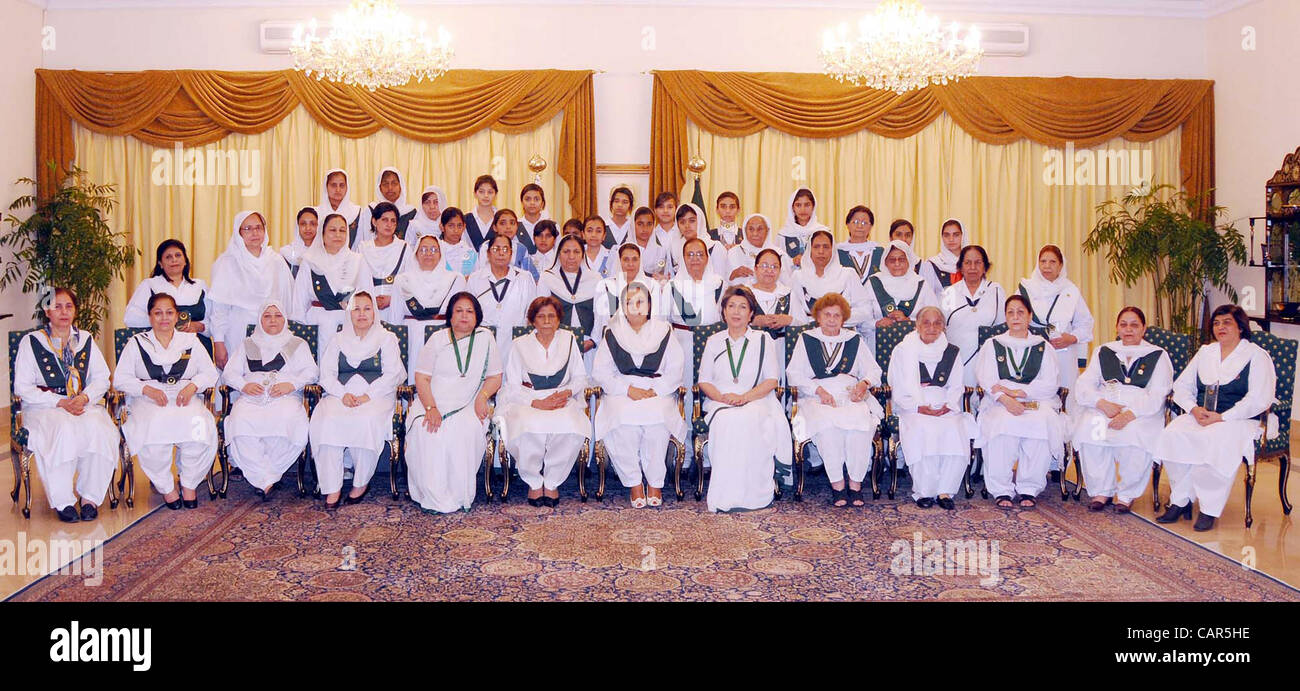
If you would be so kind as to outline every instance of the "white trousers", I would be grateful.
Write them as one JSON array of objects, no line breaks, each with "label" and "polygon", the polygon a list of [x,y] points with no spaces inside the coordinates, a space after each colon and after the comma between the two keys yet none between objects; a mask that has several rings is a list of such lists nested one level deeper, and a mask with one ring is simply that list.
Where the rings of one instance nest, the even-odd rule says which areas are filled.
[{"label": "white trousers", "polygon": [[667,427],[661,424],[651,425],[621,425],[610,430],[604,442],[611,463],[622,485],[626,488],[637,486],[644,481],[650,488],[661,489],[664,485],[667,469],[666,459],[670,436]]},{"label": "white trousers", "polygon": [[46,464],[38,454],[34,459],[51,508],[57,510],[76,505],[78,495],[84,501],[98,506],[102,504],[116,467],[116,459],[110,456],[106,457],[96,453],[90,452],[77,457],[74,463]]},{"label": "white trousers", "polygon": [[295,444],[286,437],[264,437],[242,436],[231,440],[228,448],[232,464],[240,468],[248,482],[254,487],[262,489],[274,484],[292,467],[303,451],[305,445]]},{"label": "white trousers", "polygon": [[327,495],[342,491],[344,475],[344,458],[345,450],[353,462],[353,487],[364,487],[368,485],[376,470],[379,454],[365,449],[325,445],[321,445],[318,451],[313,454],[321,493]]},{"label": "white trousers", "polygon": [[141,467],[157,491],[165,495],[171,493],[174,488],[174,480],[172,472],[173,460],[173,448],[176,448],[182,488],[193,490],[197,488],[211,470],[216,451],[216,445],[202,442],[186,442],[177,445],[165,444],[146,445],[136,452]]},{"label": "white trousers", "polygon": [[1200,512],[1217,518],[1221,515],[1231,493],[1232,486],[1236,479],[1236,473],[1231,477],[1225,477],[1214,470],[1213,466],[1208,464],[1193,465],[1171,461],[1166,461],[1164,465],[1169,475],[1171,487],[1170,501],[1172,505],[1183,506],[1194,500],[1198,502]]},{"label": "white trousers", "polygon": [[864,480],[871,464],[873,434],[856,430],[844,430],[831,428],[813,435],[812,440],[823,462],[828,479],[833,483],[843,482],[846,468],[851,481],[860,483]]},{"label": "white trousers", "polygon": [[544,434],[527,433],[519,435],[509,446],[508,450],[515,460],[520,477],[534,491],[540,489],[554,490],[563,484],[573,469],[578,455],[586,439],[581,434]]},{"label": "white trousers", "polygon": [[961,484],[969,460],[969,456],[957,455],[934,455],[914,460],[910,468],[913,484],[912,499],[936,498],[940,495],[955,496],[961,488]]},{"label": "white trousers", "polygon": [[985,461],[984,478],[986,489],[994,496],[1013,496],[1021,494],[1036,496],[1046,487],[1050,458],[1050,446],[1047,440],[1022,438],[1009,435],[999,435],[985,442],[983,453]]},{"label": "white trousers", "polygon": [[1083,443],[1079,447],[1083,476],[1090,497],[1112,497],[1124,504],[1130,504],[1144,493],[1148,485],[1153,461],[1145,449],[1135,446],[1111,446]]}]

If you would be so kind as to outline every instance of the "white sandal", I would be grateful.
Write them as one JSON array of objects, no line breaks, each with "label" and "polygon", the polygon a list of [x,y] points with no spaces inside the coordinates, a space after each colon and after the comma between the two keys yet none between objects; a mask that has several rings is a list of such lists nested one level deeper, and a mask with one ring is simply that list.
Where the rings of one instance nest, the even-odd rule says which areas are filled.
[{"label": "white sandal", "polygon": [[[662,503],[662,495],[658,496],[647,496],[646,502],[648,506],[653,507],[659,507]],[[663,490],[656,488],[651,488],[661,492]]]}]

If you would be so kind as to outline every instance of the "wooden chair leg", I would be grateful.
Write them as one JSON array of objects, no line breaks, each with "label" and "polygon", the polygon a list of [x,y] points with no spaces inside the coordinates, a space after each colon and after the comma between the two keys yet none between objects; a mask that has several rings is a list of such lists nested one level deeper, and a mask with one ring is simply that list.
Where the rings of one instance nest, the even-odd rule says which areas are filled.
[{"label": "wooden chair leg", "polygon": [[970,455],[968,463],[964,473],[963,482],[963,491],[964,495],[967,500],[971,499],[974,495],[974,491],[972,483],[972,478],[975,461],[975,453],[973,439],[970,443]]},{"label": "wooden chair leg", "polygon": [[797,502],[802,502],[805,483],[807,463],[806,458],[807,448],[810,442],[805,441],[798,444],[796,452],[793,459],[794,466],[793,470],[794,490],[793,500]]},{"label": "wooden chair leg", "polygon": [[11,462],[13,467],[14,483],[14,487],[10,494],[12,502],[16,504],[22,487],[22,480],[20,459],[22,455],[22,448],[11,446]]},{"label": "wooden chair leg", "polygon": [[676,500],[681,501],[684,497],[684,493],[681,482],[685,456],[685,443],[679,440],[670,437],[670,445],[676,450],[674,479]]},{"label": "wooden chair leg", "polygon": [[888,442],[883,435],[878,437],[874,440],[873,447],[874,456],[870,473],[872,496],[872,500],[878,500],[881,495],[879,480],[880,475],[887,453],[885,447]]},{"label": "wooden chair leg", "polygon": [[503,504],[508,500],[508,496],[510,483],[510,469],[513,461],[503,442],[499,447],[499,452],[500,464],[503,477],[502,489],[500,495],[500,500]]},{"label": "wooden chair leg", "polygon": [[[587,449],[592,442],[589,439],[584,442],[584,448],[580,451],[577,462],[578,470],[577,474],[579,497],[582,502],[588,501],[588,493],[586,487],[586,479]],[[593,453],[591,458],[595,459],[599,453]],[[600,442],[595,442],[599,446]]]},{"label": "wooden chair leg", "polygon": [[1245,526],[1249,528],[1253,525],[1252,505],[1253,493],[1255,482],[1255,472],[1256,464],[1250,463],[1247,467],[1245,482]]},{"label": "wooden chair leg", "polygon": [[22,462],[24,493],[24,502],[22,512],[25,518],[30,518],[31,512],[32,494],[31,471],[31,465],[35,455],[31,452],[25,450]]},{"label": "wooden chair leg", "polygon": [[704,456],[703,451],[706,440],[698,434],[694,439],[694,445],[695,455],[693,465],[693,470],[695,478],[695,500],[698,502],[704,498],[705,488],[705,481],[703,465]]},{"label": "wooden chair leg", "polygon": [[901,445],[891,436],[889,444],[890,448],[891,483],[887,495],[890,500],[895,499],[900,470],[898,460],[899,446]]},{"label": "wooden chair leg", "polygon": [[1159,512],[1161,504],[1160,497],[1159,485],[1162,469],[1160,464],[1156,463],[1152,465],[1152,477],[1151,481],[1152,489],[1153,511]]},{"label": "wooden chair leg", "polygon": [[489,437],[485,450],[483,462],[483,484],[485,500],[489,502],[494,498],[491,480],[493,469],[493,460],[495,448],[495,440]]},{"label": "wooden chair leg", "polygon": [[393,501],[397,501],[400,497],[399,486],[399,455],[393,451],[396,439],[388,444],[390,491],[390,496]]},{"label": "wooden chair leg", "polygon": [[1292,510],[1292,505],[1289,500],[1287,488],[1290,469],[1290,462],[1289,453],[1284,453],[1278,457],[1279,469],[1279,494],[1284,514],[1289,515]]}]

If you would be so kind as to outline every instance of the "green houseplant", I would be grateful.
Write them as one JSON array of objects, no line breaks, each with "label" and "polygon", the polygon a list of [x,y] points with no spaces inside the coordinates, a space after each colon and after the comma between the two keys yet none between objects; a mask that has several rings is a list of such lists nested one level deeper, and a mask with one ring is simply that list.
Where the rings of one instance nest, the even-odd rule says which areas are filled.
[{"label": "green houseplant", "polygon": [[1207,315],[1206,293],[1209,285],[1225,292],[1234,303],[1239,297],[1228,279],[1231,266],[1247,262],[1246,247],[1242,234],[1233,225],[1219,223],[1228,211],[1220,206],[1202,207],[1199,200],[1167,184],[1136,189],[1122,198],[1108,201],[1097,207],[1099,217],[1083,246],[1089,254],[1104,253],[1109,264],[1111,279],[1130,287],[1143,277],[1150,277],[1156,287],[1153,324],[1197,337]]},{"label": "green houseplant", "polygon": [[[11,249],[12,255],[0,276],[0,289],[20,282],[24,293],[38,294],[33,315],[39,322],[41,315],[41,299],[52,286],[69,286],[77,293],[79,304],[76,326],[96,334],[107,313],[107,291],[114,278],[121,278],[139,254],[139,250],[130,244],[125,233],[114,233],[103,216],[116,205],[113,186],[93,184],[83,169],[73,166],[49,198],[40,198],[33,194],[21,195],[9,207],[5,220],[10,228],[0,234],[0,247]],[[21,219],[13,212],[31,208],[29,216]],[[35,180],[21,177],[17,182],[35,187]]]}]

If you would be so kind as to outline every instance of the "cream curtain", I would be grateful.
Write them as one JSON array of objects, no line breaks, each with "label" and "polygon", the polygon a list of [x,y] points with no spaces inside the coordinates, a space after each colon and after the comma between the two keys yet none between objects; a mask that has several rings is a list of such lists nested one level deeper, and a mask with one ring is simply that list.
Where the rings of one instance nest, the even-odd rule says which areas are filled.
[{"label": "cream curtain", "polygon": [[[915,248],[922,259],[939,252],[939,224],[951,216],[964,221],[972,242],[986,248],[993,266],[989,276],[1009,291],[1035,267],[1037,250],[1044,244],[1058,244],[1065,253],[1067,275],[1079,286],[1096,320],[1093,344],[1114,339],[1114,317],[1122,306],[1132,304],[1145,308],[1152,303],[1153,286],[1145,282],[1130,289],[1111,283],[1105,257],[1085,254],[1080,247],[1095,223],[1097,205],[1127,193],[1132,185],[1048,184],[1049,162],[1060,159],[1063,171],[1083,165],[1065,153],[1026,139],[1000,145],[981,143],[960,128],[944,113],[914,136],[895,140],[863,130],[843,137],[824,139],[800,138],[769,128],[744,137],[718,137],[687,121],[687,143],[708,165],[701,179],[711,222],[716,220],[714,198],[725,189],[735,191],[742,200],[742,215],[757,211],[769,216],[774,230],[783,224],[790,195],[798,187],[810,187],[817,199],[817,217],[842,239],[848,236],[844,215],[853,205],[866,204],[876,216],[871,238],[885,244],[891,220],[906,217],[916,228]],[[1115,139],[1098,147],[1112,152],[1148,152],[1154,183],[1179,183],[1181,132],[1177,129],[1146,144]],[[689,200],[694,185],[689,180],[681,193]]]},{"label": "cream curtain", "polygon": [[[212,264],[227,245],[235,214],[242,210],[259,210],[267,217],[271,244],[277,248],[291,241],[299,208],[320,203],[323,171],[337,167],[349,171],[351,200],[362,205],[376,200],[376,173],[385,166],[396,166],[403,174],[407,201],[418,205],[421,191],[428,185],[442,186],[450,203],[468,211],[474,205],[472,182],[479,174],[492,173],[500,184],[497,207],[518,209],[519,188],[533,180],[526,161],[538,153],[550,164],[542,176],[548,211],[563,217],[568,209],[569,190],[555,166],[563,119],[562,113],[535,130],[521,134],[503,134],[486,128],[465,139],[439,144],[416,142],[385,130],[357,140],[334,134],[317,124],[302,106],[296,109],[282,122],[261,134],[232,134],[209,146],[192,149],[204,153],[203,184],[189,184],[183,159],[178,162],[175,149],[154,147],[133,137],[98,134],[73,123],[77,161],[96,183],[116,185],[119,204],[109,219],[113,229],[125,230],[143,255],[125,279],[112,287],[108,325],[120,327],[125,306],[135,286],[153,270],[155,246],[166,238],[179,238],[189,249],[194,275],[208,280]],[[207,175],[208,171],[225,173],[224,183]],[[220,156],[222,165],[206,165]]]}]

